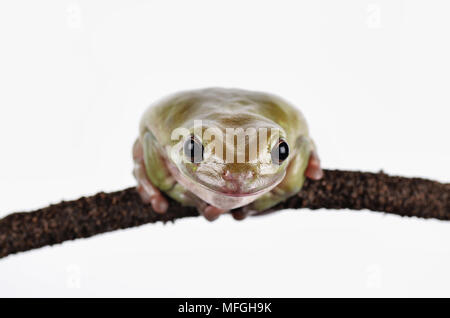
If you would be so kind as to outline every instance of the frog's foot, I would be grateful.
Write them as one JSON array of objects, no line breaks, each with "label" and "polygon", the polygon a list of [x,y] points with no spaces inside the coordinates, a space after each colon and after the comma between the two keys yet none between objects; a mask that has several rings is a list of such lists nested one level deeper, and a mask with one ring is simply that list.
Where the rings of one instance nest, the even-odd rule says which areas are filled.
[{"label": "frog's foot", "polygon": [[313,180],[318,180],[322,178],[323,176],[323,170],[321,169],[320,160],[315,150],[313,150],[310,155],[308,165],[305,171],[305,176]]},{"label": "frog's foot", "polygon": [[133,156],[135,164],[134,168],[133,173],[138,183],[137,190],[141,198],[144,203],[150,203],[154,211],[158,213],[165,213],[168,208],[168,202],[166,198],[162,195],[158,188],[153,185],[148,178],[146,173],[144,164],[142,146],[138,140],[133,147]]},{"label": "frog's foot", "polygon": [[249,214],[251,212],[248,210],[246,210],[242,208],[231,212],[233,218],[238,221],[244,220]]}]

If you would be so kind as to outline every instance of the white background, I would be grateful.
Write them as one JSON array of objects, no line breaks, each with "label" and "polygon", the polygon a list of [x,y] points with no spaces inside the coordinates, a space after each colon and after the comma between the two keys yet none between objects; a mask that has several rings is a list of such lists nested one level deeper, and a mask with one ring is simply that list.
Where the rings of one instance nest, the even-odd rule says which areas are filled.
[{"label": "white background", "polygon": [[[308,119],[324,167],[371,171],[383,170],[390,174],[426,177],[448,183],[450,176],[449,125],[450,88],[449,1],[260,1],[13,1],[0,3],[0,217],[15,211],[26,211],[96,192],[118,190],[135,184],[132,175],[131,147],[137,133],[140,116],[151,102],[167,94],[183,89],[217,86],[262,90],[278,94],[298,105]],[[450,296],[450,222],[399,217],[364,211],[284,211],[275,215],[237,222],[226,216],[212,224],[200,218],[184,219],[172,224],[145,225],[10,256],[0,260],[0,296],[225,296]]]}]

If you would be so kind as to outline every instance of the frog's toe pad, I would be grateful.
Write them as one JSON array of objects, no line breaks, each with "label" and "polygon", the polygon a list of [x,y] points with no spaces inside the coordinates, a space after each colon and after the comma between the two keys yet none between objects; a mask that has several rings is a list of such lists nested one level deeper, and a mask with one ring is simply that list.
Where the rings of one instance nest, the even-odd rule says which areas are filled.
[{"label": "frog's toe pad", "polygon": [[221,209],[214,206],[208,205],[203,211],[202,213],[205,218],[209,221],[213,221],[217,219],[220,215],[228,211]]},{"label": "frog's toe pad", "polygon": [[308,165],[305,171],[305,176],[313,180],[320,180],[323,176],[323,171],[321,167],[320,160],[315,151],[313,151],[310,156],[309,160]]},{"label": "frog's toe pad", "polygon": [[239,209],[235,211],[233,211],[231,212],[232,216],[235,220],[240,221],[245,219],[249,213],[248,211],[244,211],[243,209]]},{"label": "frog's toe pad", "polygon": [[161,214],[166,212],[168,208],[168,202],[166,198],[159,194],[157,194],[152,196],[150,202],[154,211]]}]

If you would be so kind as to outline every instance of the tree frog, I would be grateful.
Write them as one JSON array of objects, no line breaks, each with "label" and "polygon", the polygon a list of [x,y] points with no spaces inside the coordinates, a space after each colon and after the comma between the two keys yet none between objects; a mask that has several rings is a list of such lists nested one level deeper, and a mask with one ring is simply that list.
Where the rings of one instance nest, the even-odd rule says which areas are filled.
[{"label": "tree frog", "polygon": [[257,215],[299,192],[306,177],[317,180],[323,175],[316,147],[309,134],[307,124],[302,114],[297,108],[278,96],[266,93],[239,89],[217,88],[207,88],[176,93],[151,105],[144,114],[140,123],[139,136],[133,146],[134,174],[138,184],[137,189],[143,201],[152,205],[153,210],[158,213],[165,213],[168,207],[168,201],[162,193],[186,206],[194,206],[208,220],[214,220],[224,213],[230,212],[236,220],[240,220],[249,215]]}]

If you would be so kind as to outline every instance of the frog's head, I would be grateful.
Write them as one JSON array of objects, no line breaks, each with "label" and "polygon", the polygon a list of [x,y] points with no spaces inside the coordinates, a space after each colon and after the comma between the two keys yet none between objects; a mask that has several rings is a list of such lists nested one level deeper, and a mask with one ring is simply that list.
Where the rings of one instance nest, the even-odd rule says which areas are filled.
[{"label": "frog's head", "polygon": [[283,129],[273,123],[251,120],[243,123],[241,114],[237,123],[219,117],[207,122],[203,121],[201,128],[193,126],[185,131],[183,135],[178,141],[173,143],[169,152],[171,171],[178,182],[202,199],[210,204],[223,209],[233,209],[250,203],[279,184],[285,176],[290,157],[288,139]]}]

